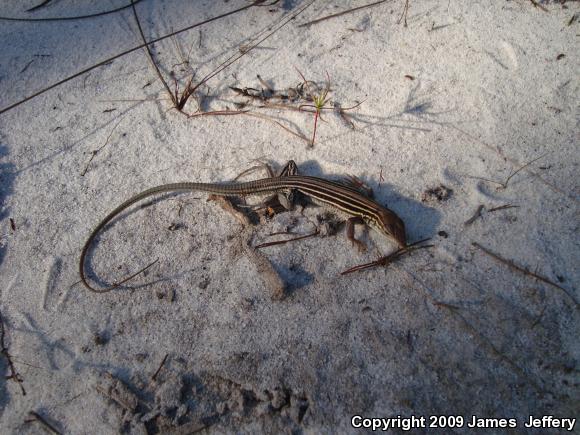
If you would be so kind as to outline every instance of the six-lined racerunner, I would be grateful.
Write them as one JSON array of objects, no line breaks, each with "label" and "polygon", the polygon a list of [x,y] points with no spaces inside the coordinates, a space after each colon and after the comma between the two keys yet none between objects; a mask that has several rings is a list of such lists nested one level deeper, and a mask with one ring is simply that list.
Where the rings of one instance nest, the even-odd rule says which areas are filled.
[{"label": "six-lined racerunner", "polygon": [[200,191],[223,196],[246,195],[255,195],[273,193],[278,193],[282,203],[287,209],[291,204],[291,198],[295,192],[300,192],[316,203],[333,207],[351,216],[347,223],[347,235],[352,241],[359,242],[354,239],[354,224],[365,224],[375,229],[394,241],[403,249],[407,246],[404,222],[392,211],[365,195],[358,189],[336,182],[317,177],[299,175],[294,161],[289,161],[279,175],[257,180],[245,182],[219,183],[206,183],[186,182],[167,184],[151,188],[140,193],[123,202],[105,217],[92,232],[84,245],[80,255],[79,270],[81,281],[89,289],[96,292],[106,292],[127,281],[153,264],[111,286],[104,289],[98,289],[91,286],[88,282],[85,275],[85,261],[88,250],[92,242],[100,231],[115,217],[124,210],[142,199],[161,193],[183,191]]}]

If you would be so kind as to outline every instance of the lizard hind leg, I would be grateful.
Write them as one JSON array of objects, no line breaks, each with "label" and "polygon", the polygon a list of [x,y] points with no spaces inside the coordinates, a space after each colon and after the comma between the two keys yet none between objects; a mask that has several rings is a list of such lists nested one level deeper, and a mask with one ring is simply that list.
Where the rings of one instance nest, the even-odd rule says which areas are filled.
[{"label": "lizard hind leg", "polygon": [[289,160],[286,164],[286,165],[283,166],[278,175],[278,177],[282,177],[286,176],[297,175],[299,174],[298,169],[296,164],[293,160]]},{"label": "lizard hind leg", "polygon": [[[292,189],[286,192],[280,192],[277,194],[278,202],[287,210],[292,210],[294,207],[298,193],[296,189]],[[298,175],[298,169],[296,164],[293,160],[289,160],[283,168],[279,171],[278,177],[282,177],[289,176]]]}]

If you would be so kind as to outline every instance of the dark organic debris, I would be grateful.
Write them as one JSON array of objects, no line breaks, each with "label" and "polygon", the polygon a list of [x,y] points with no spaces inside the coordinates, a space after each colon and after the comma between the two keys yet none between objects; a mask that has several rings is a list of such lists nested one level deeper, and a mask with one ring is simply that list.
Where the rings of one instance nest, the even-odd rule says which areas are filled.
[{"label": "dark organic debris", "polygon": [[442,202],[447,200],[453,195],[453,190],[449,188],[442,184],[437,187],[431,188],[426,189],[423,193],[422,198],[422,202]]}]

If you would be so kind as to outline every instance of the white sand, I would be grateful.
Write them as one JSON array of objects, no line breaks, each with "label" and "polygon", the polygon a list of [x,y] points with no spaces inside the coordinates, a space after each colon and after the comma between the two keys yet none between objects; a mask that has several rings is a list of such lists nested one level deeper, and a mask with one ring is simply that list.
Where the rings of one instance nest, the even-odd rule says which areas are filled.
[{"label": "white sand", "polygon": [[[42,433],[40,422],[24,423],[34,410],[63,433],[167,432],[188,433],[207,424],[210,432],[273,432],[287,428],[309,432],[349,431],[352,414],[383,417],[445,415],[517,418],[520,431],[530,416],[578,417],[579,321],[578,256],[578,20],[568,26],[580,3],[541,2],[546,12],[527,1],[411,0],[407,27],[397,23],[405,1],[390,2],[298,29],[298,24],[368,2],[320,1],[245,57],[206,83],[204,110],[234,109],[233,101],[244,102],[228,86],[260,88],[257,74],[279,90],[300,84],[298,72],[323,85],[328,72],[332,90],[328,97],[345,107],[364,101],[351,115],[354,131],[332,110],[324,114],[314,148],[270,122],[245,116],[187,118],[172,110],[161,85],[141,50],[60,86],[0,116],[0,193],[2,228],[0,251],[0,307],[6,330],[5,341],[27,394],[12,380],[0,380],[0,433]],[[101,235],[90,255],[90,275],[98,284],[110,283],[158,257],[161,261],[125,288],[101,295],[88,292],[78,281],[78,254],[91,229],[120,202],[151,186],[173,181],[228,181],[250,166],[258,156],[279,166],[294,158],[304,174],[334,177],[353,173],[374,188],[376,198],[397,212],[405,221],[410,242],[431,236],[436,247],[407,256],[393,265],[342,277],[338,273],[396,248],[375,231],[357,234],[369,243],[367,254],[358,254],[341,234],[262,249],[288,288],[284,300],[273,299],[276,282],[264,261],[244,246],[273,240],[268,234],[290,226],[299,234],[309,233],[322,208],[278,214],[272,221],[248,229],[202,194],[177,195],[123,217]],[[128,10],[98,18],[63,22],[0,22],[0,107],[6,107],[31,93],[140,42],[132,12]],[[283,1],[275,7],[253,8],[154,45],[162,71],[179,70],[179,50],[190,53],[190,64],[199,80],[270,23],[306,4],[302,1]],[[137,5],[146,36],[151,39],[246,4],[242,0],[190,2],[144,0]],[[3,1],[0,15],[36,17],[81,15],[121,6],[127,2],[53,2],[33,13],[23,12],[40,1]],[[568,293],[513,270],[472,246],[473,241],[561,285]],[[287,111],[260,111],[311,137],[313,115]],[[423,191],[443,184],[454,191],[446,201],[422,202]],[[504,182],[511,172],[540,156],[544,156],[511,178],[506,189],[477,177]],[[480,204],[485,206],[482,217],[465,226]],[[5,357],[0,356],[0,374],[11,374]],[[168,357],[154,382],[151,378],[167,353]],[[492,212],[487,210],[507,204],[518,207]],[[80,176],[97,148],[85,176]]]}]

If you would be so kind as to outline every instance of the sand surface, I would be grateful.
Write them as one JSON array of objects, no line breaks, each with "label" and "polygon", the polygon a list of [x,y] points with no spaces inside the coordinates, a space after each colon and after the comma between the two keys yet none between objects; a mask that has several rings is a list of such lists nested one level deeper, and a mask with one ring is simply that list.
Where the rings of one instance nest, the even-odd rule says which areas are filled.
[{"label": "sand surface", "polygon": [[[40,418],[62,433],[307,433],[352,433],[351,416],[383,417],[440,415],[517,418],[517,433],[531,416],[580,417],[580,347],[578,201],[579,2],[501,0],[409,0],[407,26],[403,25],[404,0],[392,1],[299,28],[300,24],[368,3],[317,0],[247,54],[200,86],[184,108],[191,118],[175,110],[143,49],[119,58],[0,114],[0,303],[6,351],[0,357],[0,433],[46,433]],[[147,272],[108,294],[92,294],[79,283],[78,260],[83,243],[102,217],[130,196],[155,185],[179,181],[226,182],[254,165],[259,157],[277,169],[293,158],[303,174],[337,179],[351,173],[370,186],[377,200],[392,209],[405,221],[409,242],[430,238],[434,247],[412,253],[389,265],[341,277],[340,272],[394,251],[397,246],[376,231],[356,230],[369,249],[360,254],[344,236],[331,231],[338,217],[317,206],[281,213],[252,225],[200,192],[163,196],[145,208],[135,206],[105,230],[89,251],[88,274],[94,285],[103,287],[159,258]],[[53,22],[0,21],[0,110],[45,87],[142,43],[131,8],[95,18]],[[283,0],[272,6],[250,8],[156,43],[151,51],[171,89],[183,90],[192,74],[197,82],[310,3],[302,0]],[[150,40],[249,4],[243,1],[143,1],[136,5],[145,37]],[[85,15],[127,5],[127,1],[55,1],[28,13],[40,0],[9,1],[0,4],[0,16],[37,18]],[[308,102],[304,88],[322,96],[328,97],[311,147],[315,114],[289,109]],[[320,236],[255,250],[258,244],[291,237],[269,233],[287,231],[304,236],[318,229]],[[486,254],[474,243],[545,278],[544,282]],[[200,116],[202,112],[248,110],[245,114]],[[272,97],[302,90],[294,103]],[[450,428],[447,433],[466,433],[466,428]],[[244,179],[265,177],[259,170]],[[22,382],[9,378],[14,368]]]}]

